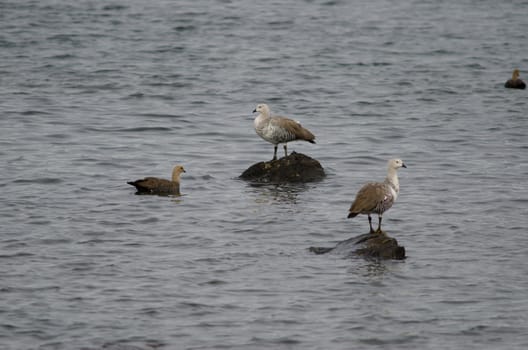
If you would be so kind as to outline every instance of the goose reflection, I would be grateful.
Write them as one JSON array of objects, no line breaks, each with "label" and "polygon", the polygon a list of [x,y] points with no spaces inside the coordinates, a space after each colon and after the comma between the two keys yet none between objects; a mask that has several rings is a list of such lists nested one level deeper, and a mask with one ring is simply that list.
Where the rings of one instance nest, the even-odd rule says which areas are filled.
[{"label": "goose reflection", "polygon": [[384,276],[388,274],[392,274],[399,268],[396,266],[402,266],[399,264],[404,264],[406,260],[389,260],[391,261],[383,260],[364,260],[358,257],[353,257],[353,259],[358,261],[362,260],[362,262],[357,265],[351,266],[347,271],[352,274],[362,279],[367,278],[375,278],[376,281],[380,281],[379,278]]},{"label": "goose reflection", "polygon": [[299,195],[311,187],[306,184],[267,184],[251,183],[247,185],[253,193],[258,194],[254,202],[261,203],[284,203],[297,204],[297,199]]}]

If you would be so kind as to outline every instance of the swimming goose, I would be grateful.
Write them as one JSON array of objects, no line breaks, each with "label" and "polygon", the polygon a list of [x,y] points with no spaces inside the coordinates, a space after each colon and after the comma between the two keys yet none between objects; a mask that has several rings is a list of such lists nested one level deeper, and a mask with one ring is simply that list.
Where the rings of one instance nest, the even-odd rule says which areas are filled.
[{"label": "swimming goose", "polygon": [[136,187],[137,191],[137,194],[147,194],[170,195],[180,195],[180,174],[186,172],[183,166],[177,165],[173,168],[171,181],[169,180],[153,177],[148,177],[131,182],[126,182],[129,184]]},{"label": "swimming goose", "polygon": [[525,89],[526,85],[524,81],[519,78],[519,70],[515,69],[512,74],[512,78],[508,80],[507,81],[504,86],[507,88],[521,89]]}]

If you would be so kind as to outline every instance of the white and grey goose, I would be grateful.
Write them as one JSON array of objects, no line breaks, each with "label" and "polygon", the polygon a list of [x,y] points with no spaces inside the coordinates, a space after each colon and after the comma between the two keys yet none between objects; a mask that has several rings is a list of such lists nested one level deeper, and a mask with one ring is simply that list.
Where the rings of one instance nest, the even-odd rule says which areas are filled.
[{"label": "white and grey goose", "polygon": [[[384,182],[370,182],[363,185],[356,195],[356,197],[349,210],[348,218],[352,218],[360,214],[364,214],[368,215],[370,229],[370,233],[381,233],[381,223],[383,213],[392,207],[398,196],[399,192],[399,182],[397,174],[397,170],[402,167],[406,168],[406,166],[401,159],[392,159],[388,161],[388,173]],[[377,231],[373,231],[371,214],[378,214],[379,222]]]},{"label": "white and grey goose", "polygon": [[256,132],[260,137],[274,145],[274,153],[273,160],[277,160],[277,148],[279,143],[283,143],[284,145],[285,156],[287,156],[287,143],[292,141],[301,140],[314,143],[315,136],[307,129],[302,126],[299,122],[285,117],[277,116],[271,116],[271,111],[267,104],[258,104],[253,112],[253,113],[258,112],[259,113],[254,120],[254,127]]}]

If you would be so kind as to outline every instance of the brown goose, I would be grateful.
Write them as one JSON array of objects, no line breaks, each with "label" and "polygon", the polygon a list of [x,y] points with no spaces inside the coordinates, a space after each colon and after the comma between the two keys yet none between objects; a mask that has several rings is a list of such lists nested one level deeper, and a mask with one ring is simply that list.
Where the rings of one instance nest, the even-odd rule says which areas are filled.
[{"label": "brown goose", "polygon": [[180,195],[180,174],[186,172],[182,165],[176,165],[172,172],[172,179],[168,180],[154,177],[148,177],[131,182],[126,182],[129,184],[136,187],[137,191],[136,194],[147,194],[170,195]]},{"label": "brown goose", "polygon": [[504,86],[507,88],[521,89],[525,89],[526,85],[524,81],[519,78],[519,70],[515,69],[512,74],[512,78],[508,80],[507,81]]},{"label": "brown goose", "polygon": [[315,136],[307,129],[301,126],[299,122],[285,117],[275,116],[271,116],[270,108],[265,104],[258,104],[253,112],[253,113],[258,112],[258,116],[254,119],[254,127],[256,132],[260,137],[274,145],[274,153],[273,160],[277,160],[277,150],[279,142],[284,144],[285,157],[287,155],[287,142],[298,140],[306,141],[315,144]]},{"label": "brown goose", "polygon": [[[370,229],[370,233],[382,233],[381,228],[382,214],[386,211],[391,208],[399,193],[399,182],[397,174],[397,170],[402,167],[406,168],[406,166],[401,159],[391,159],[388,163],[388,173],[384,182],[370,182],[365,184],[358,192],[355,199],[350,208],[348,218],[352,218],[360,214],[364,214],[368,215]],[[372,221],[371,214],[375,214],[378,214],[379,220],[378,230],[374,231],[372,225]]]}]

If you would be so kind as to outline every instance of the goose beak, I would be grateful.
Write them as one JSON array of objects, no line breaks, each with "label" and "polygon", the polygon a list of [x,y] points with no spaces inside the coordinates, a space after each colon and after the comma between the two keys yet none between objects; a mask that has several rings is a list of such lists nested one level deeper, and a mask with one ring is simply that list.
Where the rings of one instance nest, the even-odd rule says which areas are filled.
[{"label": "goose beak", "polygon": [[255,109],[254,108],[253,113],[256,113],[258,111]]},{"label": "goose beak", "polygon": [[405,168],[407,168],[407,166],[403,163],[402,162],[402,167]]}]

